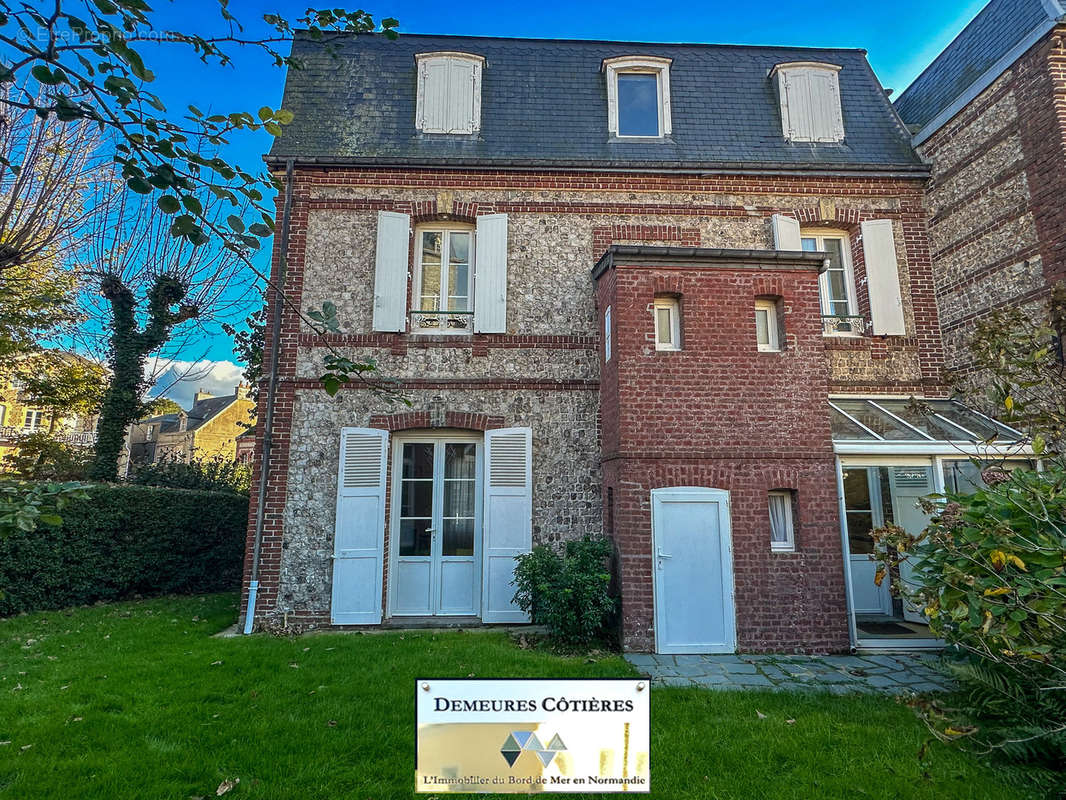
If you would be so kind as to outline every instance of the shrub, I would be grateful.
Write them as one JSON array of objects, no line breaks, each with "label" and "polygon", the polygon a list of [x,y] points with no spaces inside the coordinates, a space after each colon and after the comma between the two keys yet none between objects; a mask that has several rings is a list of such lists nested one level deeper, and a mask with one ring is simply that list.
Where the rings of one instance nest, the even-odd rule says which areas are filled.
[{"label": "shrub", "polygon": [[608,539],[586,537],[580,541],[567,542],[563,556],[547,546],[538,545],[529,553],[517,557],[515,602],[530,615],[533,622],[547,627],[551,637],[559,643],[571,646],[588,646],[603,637],[608,622],[616,607],[616,599],[609,594],[610,577],[607,564],[612,552],[612,545]]},{"label": "shrub", "polygon": [[209,459],[195,459],[187,462],[175,457],[165,458],[156,463],[137,466],[127,480],[132,484],[173,488],[236,492],[248,495],[251,471],[248,466],[239,462],[217,456]]},{"label": "shrub", "polygon": [[58,441],[47,433],[42,432],[20,435],[17,441],[17,446],[8,453],[0,464],[0,469],[13,474],[20,478],[38,481],[68,481],[83,480],[93,456],[93,448],[73,445]]},{"label": "shrub", "polygon": [[16,531],[0,541],[0,616],[41,609],[54,609],[131,596],[232,590],[239,585],[248,512],[248,498],[229,492],[193,491],[122,485],[89,486],[85,498],[69,500],[61,512],[62,522],[57,525],[42,524],[35,531]]},{"label": "shrub", "polygon": [[895,590],[926,612],[932,632],[967,655],[967,659],[947,665],[961,690],[947,700],[923,701],[917,707],[937,736],[981,753],[993,753],[1033,774],[1060,785],[1066,764],[1066,592],[1066,470],[1053,464],[1045,472],[986,470],[983,478],[988,487],[969,495],[947,494],[926,530],[915,538],[893,525],[878,532],[881,574],[898,575],[898,561],[911,559],[916,569],[916,585],[909,587],[895,581]]}]

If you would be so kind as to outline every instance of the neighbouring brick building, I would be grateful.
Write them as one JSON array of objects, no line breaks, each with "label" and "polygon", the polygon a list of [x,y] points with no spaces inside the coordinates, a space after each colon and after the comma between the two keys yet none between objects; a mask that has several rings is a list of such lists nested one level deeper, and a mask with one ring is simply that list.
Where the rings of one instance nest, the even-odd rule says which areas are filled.
[{"label": "neighbouring brick building", "polygon": [[238,384],[231,395],[217,397],[201,389],[195,393],[191,409],[156,416],[131,424],[128,436],[130,459],[133,464],[149,464],[173,460],[182,461],[220,459],[228,461],[238,460],[238,440],[255,421],[251,414],[254,407],[246,384]]},{"label": "neighbouring brick building", "polygon": [[[948,400],[922,192],[928,173],[861,51],[404,35],[397,42],[366,35],[338,42],[336,57],[304,37],[294,45],[305,67],[288,75],[283,105],[295,115],[267,159],[277,176],[291,170],[289,213],[280,203],[273,272],[289,302],[269,307],[280,319],[278,384],[272,426],[265,430],[267,391],[260,391],[256,470],[270,436],[261,530],[250,523],[243,604],[255,585],[254,621],[346,625],[526,622],[512,602],[513,557],[533,546],[604,533],[614,541],[625,648],[666,652],[837,651],[850,647],[933,646],[922,618],[873,583],[870,530],[892,520],[908,529],[923,525],[916,498],[971,477],[965,455],[984,437],[1013,438],[1015,433]],[[320,383],[324,355],[331,352],[375,362],[409,406],[354,381],[330,398]],[[319,336],[302,326],[295,311],[335,303],[342,332]],[[921,415],[907,401],[913,395],[937,414]]]},{"label": "neighbouring brick building", "polygon": [[1044,313],[1051,284],[1066,278],[1066,57],[1066,12],[1059,0],[992,0],[894,103],[898,113],[914,133],[913,143],[932,169],[927,191],[928,225],[947,364],[964,370],[970,362],[968,343],[976,321],[998,307],[1017,306],[1034,315]]}]

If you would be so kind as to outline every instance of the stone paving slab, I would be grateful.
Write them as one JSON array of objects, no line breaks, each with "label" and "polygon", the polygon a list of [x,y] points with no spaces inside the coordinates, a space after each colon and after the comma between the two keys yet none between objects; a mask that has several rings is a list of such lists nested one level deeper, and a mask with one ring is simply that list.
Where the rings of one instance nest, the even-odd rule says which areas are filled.
[{"label": "stone paving slab", "polygon": [[907,694],[941,691],[951,687],[949,681],[936,667],[939,656],[898,654],[810,656],[753,654],[717,655],[668,655],[635,653],[625,655],[626,659],[643,674],[652,680],[653,685],[697,687],[720,690],[766,689],[785,691],[826,691],[836,694],[863,693]]}]

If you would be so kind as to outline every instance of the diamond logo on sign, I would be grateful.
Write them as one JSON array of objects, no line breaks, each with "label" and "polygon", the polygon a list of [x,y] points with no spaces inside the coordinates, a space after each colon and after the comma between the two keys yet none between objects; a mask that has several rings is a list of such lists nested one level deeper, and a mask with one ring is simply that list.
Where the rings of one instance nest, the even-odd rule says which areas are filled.
[{"label": "diamond logo on sign", "polygon": [[544,746],[535,733],[528,731],[512,731],[504,742],[500,752],[510,767],[514,766],[522,752],[529,751],[535,752],[542,765],[546,767],[551,764],[557,753],[567,749],[558,733],[554,735],[547,746]]}]

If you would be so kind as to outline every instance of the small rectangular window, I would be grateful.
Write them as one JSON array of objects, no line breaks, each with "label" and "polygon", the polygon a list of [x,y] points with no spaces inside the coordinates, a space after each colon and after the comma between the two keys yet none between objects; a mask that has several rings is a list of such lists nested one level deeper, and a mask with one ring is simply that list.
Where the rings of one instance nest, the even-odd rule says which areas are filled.
[{"label": "small rectangular window", "polygon": [[755,314],[758,351],[775,352],[781,350],[781,341],[778,316],[778,306],[775,301],[767,299],[756,300]]},{"label": "small rectangular window", "polygon": [[612,341],[611,306],[607,306],[604,315],[604,356],[605,362],[610,362],[612,354]]},{"label": "small rectangular window", "polygon": [[676,298],[657,298],[653,303],[656,350],[676,351],[681,349],[679,304]]},{"label": "small rectangular window", "polygon": [[795,544],[793,510],[793,492],[786,490],[778,490],[769,492],[769,509],[771,540],[771,550],[775,552],[795,552]]},{"label": "small rectangular window", "polygon": [[43,418],[43,411],[39,410],[26,410],[24,420],[24,429],[29,430],[35,430],[41,427]]}]

